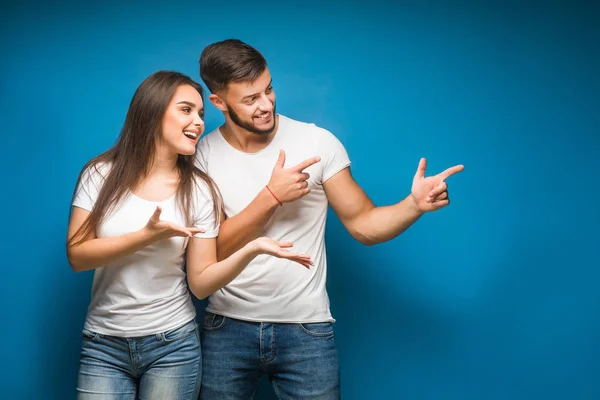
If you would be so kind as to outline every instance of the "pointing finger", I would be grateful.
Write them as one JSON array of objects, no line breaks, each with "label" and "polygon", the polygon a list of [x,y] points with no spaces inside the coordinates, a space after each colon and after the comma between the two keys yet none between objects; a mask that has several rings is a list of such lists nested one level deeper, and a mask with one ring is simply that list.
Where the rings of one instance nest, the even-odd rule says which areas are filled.
[{"label": "pointing finger", "polygon": [[320,157],[314,157],[307,159],[297,165],[293,167],[292,168],[293,171],[300,172],[312,165],[320,161]]},{"label": "pointing finger", "polygon": [[447,179],[448,177],[465,169],[463,165],[457,165],[455,166],[447,169],[439,174],[438,173],[438,177],[439,177],[443,180]]}]

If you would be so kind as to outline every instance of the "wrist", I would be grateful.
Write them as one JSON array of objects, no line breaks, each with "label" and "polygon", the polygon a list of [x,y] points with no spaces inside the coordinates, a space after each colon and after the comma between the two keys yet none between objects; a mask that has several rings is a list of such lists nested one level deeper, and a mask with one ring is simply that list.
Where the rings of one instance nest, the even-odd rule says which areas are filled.
[{"label": "wrist", "polygon": [[272,188],[267,185],[263,188],[263,192],[264,194],[268,199],[269,203],[271,206],[271,208],[276,208],[283,205],[282,201],[280,199],[274,192]]},{"label": "wrist", "polygon": [[162,239],[163,231],[159,229],[149,227],[147,224],[145,227],[138,231],[137,232],[140,236],[141,240],[145,242],[152,242],[157,240]]},{"label": "wrist", "polygon": [[257,241],[259,239],[254,239],[246,244],[243,248],[247,255],[252,257],[253,258],[257,257],[258,255],[262,254],[262,251]]},{"label": "wrist", "polygon": [[422,214],[426,213],[419,207],[418,201],[411,192],[407,198],[411,211],[417,214]]}]

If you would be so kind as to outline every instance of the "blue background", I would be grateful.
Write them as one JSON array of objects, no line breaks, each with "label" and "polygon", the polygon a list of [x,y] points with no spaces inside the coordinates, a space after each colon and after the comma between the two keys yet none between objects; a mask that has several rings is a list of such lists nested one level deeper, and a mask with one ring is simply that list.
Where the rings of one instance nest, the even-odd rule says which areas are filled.
[{"label": "blue background", "polygon": [[[2,197],[1,362],[2,397],[8,399],[74,399],[82,327],[89,298],[92,272],[74,274],[66,261],[65,240],[69,203],[77,175],[85,162],[110,146],[117,137],[133,92],[145,77],[159,69],[175,69],[198,79],[198,60],[202,48],[215,41],[235,36],[258,48],[268,60],[278,98],[278,111],[292,118],[315,123],[335,133],[345,145],[353,162],[353,175],[377,204],[392,204],[407,196],[420,157],[428,157],[430,175],[462,162],[466,171],[449,179],[452,206],[424,217],[397,240],[369,248],[353,241],[332,212],[328,221],[329,288],[340,354],[344,399],[600,399],[600,274],[599,249],[600,33],[598,7],[591,2],[536,1],[370,2],[186,2],[123,4],[116,2],[21,2],[0,6],[0,102]],[[207,129],[214,129],[224,118],[214,107],[207,106]],[[270,386],[262,384],[258,399],[274,399]]]}]

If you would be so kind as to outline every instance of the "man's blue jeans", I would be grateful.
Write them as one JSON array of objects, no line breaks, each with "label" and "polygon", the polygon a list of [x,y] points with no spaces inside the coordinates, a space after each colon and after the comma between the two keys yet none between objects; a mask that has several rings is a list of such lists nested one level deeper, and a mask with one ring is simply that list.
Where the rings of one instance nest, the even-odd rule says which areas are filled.
[{"label": "man's blue jeans", "polygon": [[197,323],[193,320],[178,328],[154,335],[132,338],[123,338],[98,334],[84,329],[77,390],[77,400],[197,400],[201,381],[201,352]]},{"label": "man's blue jeans", "polygon": [[306,400],[310,399],[335,400],[340,399],[340,388],[338,355],[334,340],[334,332],[332,323],[281,324],[247,322],[207,312],[204,317],[202,334],[203,372],[202,387],[200,396],[201,400],[230,400],[251,399],[256,392],[262,375],[267,374],[279,399],[291,400],[296,399]]}]

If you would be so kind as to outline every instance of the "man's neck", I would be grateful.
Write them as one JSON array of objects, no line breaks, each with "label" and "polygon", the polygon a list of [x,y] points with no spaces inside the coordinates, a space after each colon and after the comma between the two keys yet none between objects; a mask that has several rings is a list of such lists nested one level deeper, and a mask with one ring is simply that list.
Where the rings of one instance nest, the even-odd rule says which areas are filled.
[{"label": "man's neck", "polygon": [[275,114],[275,129],[270,134],[257,134],[249,131],[235,124],[227,118],[226,122],[220,127],[220,131],[225,140],[233,147],[238,150],[247,153],[255,153],[259,152],[268,146],[276,135],[279,123],[279,116]]}]

